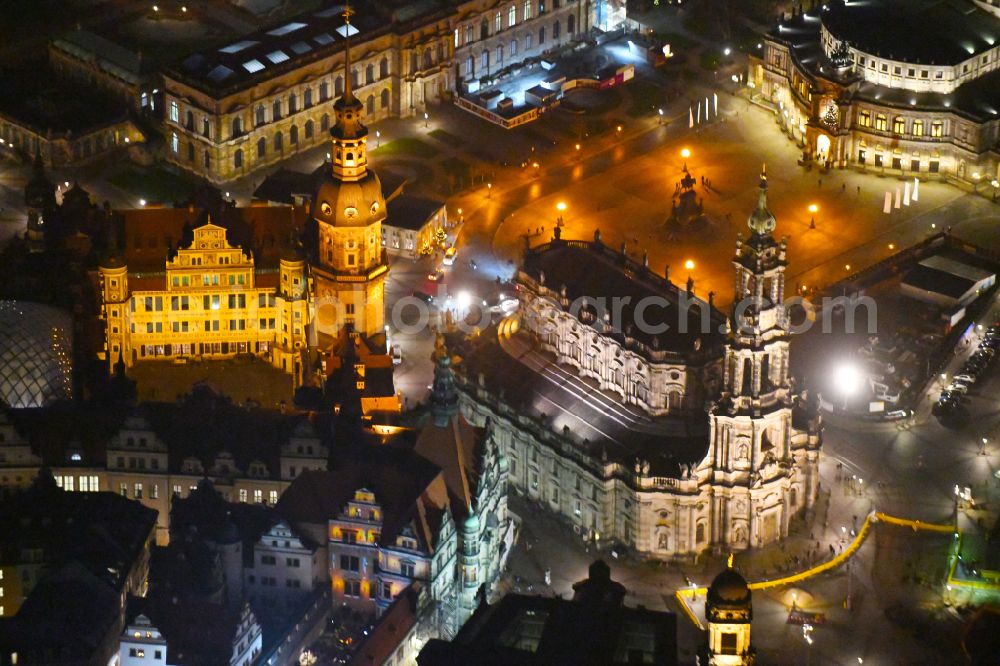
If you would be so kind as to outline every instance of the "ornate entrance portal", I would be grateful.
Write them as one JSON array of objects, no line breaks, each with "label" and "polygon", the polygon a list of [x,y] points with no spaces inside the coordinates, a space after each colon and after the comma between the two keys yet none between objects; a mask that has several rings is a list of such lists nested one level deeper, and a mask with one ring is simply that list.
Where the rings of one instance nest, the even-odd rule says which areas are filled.
[{"label": "ornate entrance portal", "polygon": [[831,139],[825,134],[821,133],[817,135],[816,139],[815,160],[821,164],[825,164],[830,158]]}]

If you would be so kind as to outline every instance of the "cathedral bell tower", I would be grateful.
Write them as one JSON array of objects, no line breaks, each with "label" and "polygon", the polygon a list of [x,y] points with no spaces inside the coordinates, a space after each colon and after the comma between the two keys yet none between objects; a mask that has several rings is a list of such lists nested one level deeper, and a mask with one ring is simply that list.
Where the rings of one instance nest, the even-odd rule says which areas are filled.
[{"label": "cathedral bell tower", "polygon": [[316,331],[327,340],[338,338],[346,325],[369,338],[384,334],[384,284],[388,268],[386,253],[382,246],[381,223],[386,219],[386,206],[379,177],[368,168],[367,149],[368,129],[362,124],[363,106],[353,95],[350,59],[350,36],[358,31],[351,25],[352,10],[349,6],[344,10],[345,58],[345,92],[334,105],[336,121],[331,131],[331,172],[320,182],[313,199],[313,216],[318,226],[318,244],[311,268]]},{"label": "cathedral bell tower", "polygon": [[723,392],[710,412],[710,435],[712,443],[706,463],[710,462],[713,481],[727,490],[713,498],[713,543],[732,549],[763,546],[787,535],[789,515],[798,500],[792,486],[792,413],[793,401],[789,376],[788,318],[783,305],[786,261],[786,240],[774,240],[775,219],[767,206],[768,183],[765,172],[761,172],[757,205],[748,218],[749,238],[738,236],[735,257],[735,295],[723,365]]}]

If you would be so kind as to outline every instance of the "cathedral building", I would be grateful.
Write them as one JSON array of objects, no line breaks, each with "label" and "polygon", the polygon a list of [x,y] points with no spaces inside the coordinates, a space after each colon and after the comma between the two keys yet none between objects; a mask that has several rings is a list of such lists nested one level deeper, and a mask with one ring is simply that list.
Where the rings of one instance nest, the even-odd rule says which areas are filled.
[{"label": "cathedral building", "polygon": [[1000,69],[1000,12],[994,2],[962,0],[947,3],[930,0],[874,0],[863,2],[832,0],[780,18],[777,26],[764,37],[759,52],[751,54],[747,80],[759,102],[772,108],[782,129],[801,146],[804,160],[837,167],[859,167],[897,176],[950,177],[985,186],[997,182],[1000,152],[997,145]]},{"label": "cathedral building", "polygon": [[[758,204],[748,219],[749,237],[739,239],[734,259],[736,300],[728,317],[693,295],[693,286],[680,287],[603,245],[599,233],[592,242],[555,239],[528,252],[517,278],[523,298],[518,326],[507,320],[492,334],[465,341],[458,373],[464,412],[474,425],[489,422],[508,462],[511,488],[539,505],[564,516],[584,539],[606,544],[623,543],[648,556],[661,558],[692,557],[707,550],[733,550],[767,545],[787,536],[791,518],[815,502],[822,431],[819,416],[810,401],[795,392],[788,366],[789,321],[783,308],[786,243],[773,237],[775,221],[767,207],[767,180],[762,174]],[[672,321],[670,330],[655,336],[597,314],[593,306],[601,296],[660,297],[661,317],[645,316],[645,325]],[[694,321],[676,320],[678,307],[682,313]]]},{"label": "cathedral building", "polygon": [[[127,367],[144,360],[229,358],[239,354],[254,354],[295,378],[296,384],[307,381],[306,351],[324,350],[354,332],[384,348],[384,284],[389,265],[381,241],[381,224],[386,218],[386,204],[379,178],[368,166],[367,129],[361,122],[364,110],[348,78],[345,89],[333,107],[336,121],[331,131],[330,172],[319,181],[310,212],[300,206],[222,208],[223,222],[184,209],[152,209],[125,213],[124,248],[114,247],[98,268],[101,316],[106,326],[105,358],[112,367],[120,358]],[[346,48],[345,74],[351,70],[350,49]],[[348,14],[343,25],[351,29]]]}]

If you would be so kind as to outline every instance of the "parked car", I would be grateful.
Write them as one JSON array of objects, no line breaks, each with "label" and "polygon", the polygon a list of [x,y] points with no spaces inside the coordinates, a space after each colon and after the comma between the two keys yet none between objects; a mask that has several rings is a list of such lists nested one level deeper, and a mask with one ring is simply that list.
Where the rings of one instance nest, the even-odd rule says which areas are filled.
[{"label": "parked car", "polygon": [[968,386],[961,383],[954,382],[948,386],[946,390],[953,393],[957,393],[963,395],[967,394],[968,390]]},{"label": "parked car", "polygon": [[447,266],[451,266],[454,264],[457,253],[457,249],[453,246],[446,249],[444,257],[442,261],[443,265]]},{"label": "parked car", "polygon": [[976,378],[970,375],[966,374],[959,374],[954,377],[953,383],[960,383],[966,385],[970,385],[976,383]]}]

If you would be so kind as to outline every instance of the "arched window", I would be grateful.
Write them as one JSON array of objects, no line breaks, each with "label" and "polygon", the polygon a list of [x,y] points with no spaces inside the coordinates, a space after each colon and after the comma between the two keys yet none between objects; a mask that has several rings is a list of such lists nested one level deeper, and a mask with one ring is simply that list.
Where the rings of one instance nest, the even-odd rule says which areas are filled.
[{"label": "arched window", "polygon": [[265,138],[261,137],[257,143],[257,157],[261,158],[265,157],[266,153],[266,142]]},{"label": "arched window", "polygon": [[275,134],[273,141],[274,145],[274,150],[279,153],[283,147],[283,135],[280,131]]},{"label": "arched window", "polygon": [[432,55],[430,49],[425,49],[422,56],[423,66],[424,69],[430,69],[432,65]]},{"label": "arched window", "polygon": [[567,34],[573,35],[575,31],[575,16],[572,14],[570,14],[567,19]]},{"label": "arched window", "polygon": [[280,100],[275,100],[272,104],[272,120],[276,121],[280,119],[282,115],[281,108],[281,104]]},{"label": "arched window", "polygon": [[489,25],[487,20],[483,19],[481,23],[480,30],[480,39],[483,40],[487,39],[489,35]]},{"label": "arched window", "polygon": [[329,97],[329,85],[327,81],[322,81],[319,87],[319,96],[320,102],[328,101]]},{"label": "arched window", "polygon": [[369,95],[366,100],[366,114],[370,115],[374,113],[374,95]]},{"label": "arched window", "polygon": [[542,26],[539,29],[538,38],[538,42],[540,46],[544,44],[545,42],[545,28],[546,27]]},{"label": "arched window", "polygon": [[351,77],[352,85],[355,89],[361,86],[360,85],[359,70],[356,68],[352,68]]},{"label": "arched window", "polygon": [[437,62],[443,62],[445,58],[444,53],[444,48],[443,43],[439,42],[437,46]]},{"label": "arched window", "polygon": [[371,64],[367,64],[365,72],[365,79],[366,85],[374,82],[374,66]]},{"label": "arched window", "polygon": [[558,40],[560,37],[560,21],[556,20],[553,25],[553,38]]},{"label": "arched window", "polygon": [[339,75],[335,78],[334,91],[334,95],[338,97],[343,94],[344,85],[344,81],[343,76]]},{"label": "arched window", "polygon": [[305,136],[308,140],[313,137],[314,129],[314,121],[310,119],[306,122],[305,127]]},{"label": "arched window", "polygon": [[298,142],[298,137],[299,131],[297,126],[293,125],[290,129],[290,143],[295,146]]},{"label": "arched window", "polygon": [[389,62],[387,57],[383,57],[380,62],[379,69],[379,78],[385,78],[389,76]]},{"label": "arched window", "polygon": [[194,119],[192,111],[188,110],[185,115],[185,127],[190,130],[194,130]]},{"label": "arched window", "polygon": [[325,132],[329,130],[329,115],[324,113],[321,119],[321,131]]},{"label": "arched window", "polygon": [[695,540],[697,544],[703,543],[705,540],[705,523],[698,523],[696,526],[696,533]]},{"label": "arched window", "polygon": [[384,110],[389,108],[390,100],[390,93],[388,88],[384,88],[381,92],[380,97],[380,108]]},{"label": "arched window", "polygon": [[240,136],[242,133],[242,119],[239,117],[234,117],[232,120],[232,135],[234,138]]},{"label": "arched window", "polygon": [[179,152],[179,138],[177,132],[171,132],[171,139],[170,144],[171,148],[171,152],[175,153],[175,154]]},{"label": "arched window", "polygon": [[288,113],[293,114],[297,112],[297,95],[294,93],[290,93],[288,101]]},{"label": "arched window", "polygon": [[481,55],[481,69],[485,70],[489,68],[489,54],[488,50],[484,50]]},{"label": "arched window", "polygon": [[308,88],[304,90],[303,100],[303,104],[304,108],[309,108],[313,105],[312,92],[312,88]]},{"label": "arched window", "polygon": [[234,167],[238,169],[243,166],[243,153],[242,149],[237,149],[234,154]]},{"label": "arched window", "polygon": [[265,123],[265,109],[263,105],[259,104],[256,109],[255,116],[255,121],[258,126]]}]

